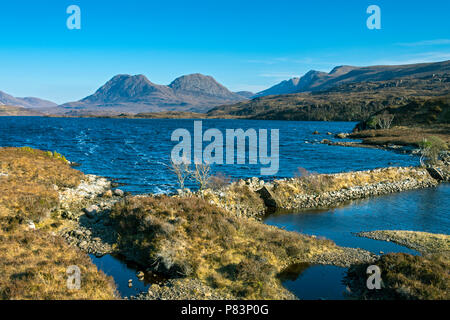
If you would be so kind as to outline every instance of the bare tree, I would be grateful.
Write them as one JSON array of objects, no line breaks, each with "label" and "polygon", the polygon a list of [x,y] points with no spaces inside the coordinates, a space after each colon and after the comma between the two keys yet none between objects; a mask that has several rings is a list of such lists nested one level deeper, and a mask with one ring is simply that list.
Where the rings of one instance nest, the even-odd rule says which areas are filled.
[{"label": "bare tree", "polygon": [[195,163],[194,170],[192,174],[193,179],[197,182],[198,185],[200,190],[203,190],[208,184],[210,180],[211,176],[211,168],[209,164],[207,164],[199,163],[201,164]]},{"label": "bare tree", "polygon": [[190,167],[187,160],[183,159],[182,163],[179,164],[175,163],[172,159],[170,165],[167,166],[172,173],[174,173],[177,178],[178,183],[182,191],[185,187],[185,181],[191,177],[192,173]]},{"label": "bare tree", "polygon": [[389,112],[384,112],[384,113],[378,116],[377,118],[377,122],[378,126],[382,129],[389,129],[391,126],[395,116],[388,113]]}]

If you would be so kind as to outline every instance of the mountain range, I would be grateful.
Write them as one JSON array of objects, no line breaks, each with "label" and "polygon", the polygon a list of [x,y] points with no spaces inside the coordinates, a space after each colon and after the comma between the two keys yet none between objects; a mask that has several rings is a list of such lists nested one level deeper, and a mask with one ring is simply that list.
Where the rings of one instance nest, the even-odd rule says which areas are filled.
[{"label": "mountain range", "polygon": [[[167,85],[154,84],[145,75],[116,75],[102,86],[94,93],[78,101],[58,105],[49,101],[31,97],[17,98],[0,91],[0,105],[16,106],[41,113],[61,115],[113,115],[180,111],[187,112],[207,112],[211,110],[216,114],[221,114],[223,110],[234,110],[257,105],[266,108],[273,105],[273,100],[260,100],[267,96],[306,93],[317,93],[336,90],[340,92],[354,91],[353,85],[357,84],[358,90],[373,90],[379,86],[393,85],[397,86],[403,81],[419,90],[424,89],[431,82],[436,86],[436,81],[422,81],[419,79],[432,78],[436,75],[450,74],[450,60],[441,62],[390,66],[371,66],[367,67],[341,66],[335,67],[330,73],[312,70],[301,77],[286,80],[268,89],[255,94],[246,91],[232,92],[218,82],[212,77],[197,73],[179,77]],[[279,99],[293,101],[297,99]],[[443,90],[441,85],[438,90]]]},{"label": "mountain range", "polygon": [[289,94],[296,93],[322,91],[345,84],[352,83],[357,83],[371,81],[386,81],[395,79],[416,78],[428,76],[434,74],[450,73],[450,60],[441,62],[403,65],[383,66],[356,67],[352,66],[341,66],[335,67],[330,73],[312,70],[307,73],[301,78],[293,78],[282,82],[270,88],[256,94],[254,97],[259,97],[271,95]]},{"label": "mountain range", "polygon": [[213,77],[204,75],[198,73],[196,74],[185,75],[176,79],[168,85],[161,85],[153,83],[144,75],[116,75],[93,94],[79,101],[64,104],[58,107],[58,112],[71,113],[87,113],[91,112],[100,113],[127,113],[150,112],[177,111],[183,111],[204,112],[215,106],[242,101],[255,94],[247,92],[232,92],[216,81]]}]

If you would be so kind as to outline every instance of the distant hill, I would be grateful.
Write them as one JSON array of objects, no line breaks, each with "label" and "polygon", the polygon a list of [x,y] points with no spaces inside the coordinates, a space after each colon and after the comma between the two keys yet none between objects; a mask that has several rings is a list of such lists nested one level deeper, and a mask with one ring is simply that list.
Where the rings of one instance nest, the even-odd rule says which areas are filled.
[{"label": "distant hill", "polygon": [[203,75],[198,73],[179,77],[167,86],[153,83],[143,75],[117,75],[96,91],[94,94],[76,102],[67,103],[59,107],[57,112],[69,114],[86,113],[106,113],[134,113],[180,111],[186,111],[203,112],[208,110],[215,106],[223,104],[246,100],[242,95],[231,92],[212,77]]},{"label": "distant hill", "polygon": [[357,83],[371,81],[387,81],[397,79],[404,79],[419,78],[429,76],[436,74],[450,73],[450,60],[436,63],[427,63],[403,65],[381,66],[358,67],[350,66],[340,66],[336,67],[329,73],[312,70],[307,73],[301,78],[295,78],[284,81],[268,89],[256,94],[256,97],[271,95],[286,94],[306,92],[323,91],[341,85],[352,83]]},{"label": "distant hill", "polygon": [[433,97],[447,99],[450,91],[450,73],[437,73],[419,78],[407,78],[398,80],[343,83],[327,90],[281,95],[274,95],[256,98],[252,100],[230,105],[218,106],[207,112],[207,117],[220,118],[241,118],[250,119],[273,120],[330,121],[358,121],[367,120],[370,115],[388,107],[396,108],[404,106],[413,101],[420,99],[425,100]]},{"label": "distant hill", "polygon": [[238,91],[240,92],[236,92],[234,93],[244,98],[245,99],[250,99],[255,96],[255,93],[248,91]]},{"label": "distant hill", "polygon": [[3,116],[43,116],[43,114],[33,109],[29,109],[21,107],[15,106],[0,105],[0,117]]},{"label": "distant hill", "polygon": [[14,97],[4,92],[0,91],[0,105],[18,106],[28,108],[48,108],[55,107],[58,105],[57,104],[50,101],[37,98],[33,97],[29,97],[21,98]]},{"label": "distant hill", "polygon": [[407,103],[401,106],[389,106],[376,112],[368,119],[359,123],[356,127],[356,131],[376,128],[376,121],[372,120],[380,116],[387,114],[392,116],[392,126],[405,126],[428,125],[450,124],[450,93],[445,95],[437,97],[422,97],[409,100]]}]

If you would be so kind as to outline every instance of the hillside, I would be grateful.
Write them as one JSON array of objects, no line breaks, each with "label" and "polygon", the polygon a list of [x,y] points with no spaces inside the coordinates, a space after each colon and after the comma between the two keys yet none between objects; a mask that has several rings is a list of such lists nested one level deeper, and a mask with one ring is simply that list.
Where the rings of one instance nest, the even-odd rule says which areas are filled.
[{"label": "hillside", "polygon": [[256,94],[256,97],[278,94],[285,94],[328,90],[334,87],[352,83],[358,83],[370,81],[383,81],[420,78],[441,74],[450,73],[450,61],[445,61],[441,62],[402,65],[380,66],[357,67],[351,66],[340,66],[336,67],[329,73],[319,71],[311,70],[302,77],[284,81],[268,89]]},{"label": "hillside", "polygon": [[48,108],[55,107],[58,105],[57,104],[47,100],[45,100],[38,98],[32,97],[28,97],[22,98],[14,97],[4,92],[0,91],[0,105],[4,105],[17,106],[28,108]]},{"label": "hillside", "polygon": [[0,116],[42,116],[43,114],[35,110],[25,108],[21,107],[13,106],[0,105]]},{"label": "hillside", "polygon": [[230,117],[252,119],[277,120],[326,121],[356,121],[367,120],[371,114],[389,107],[399,107],[404,106],[416,99],[424,100],[433,97],[445,97],[450,91],[450,73],[445,74],[425,76],[421,78],[393,80],[387,81],[373,81],[343,84],[324,91],[300,93],[285,95],[279,95],[256,98],[252,100],[231,105],[215,107],[206,114],[210,117]]}]

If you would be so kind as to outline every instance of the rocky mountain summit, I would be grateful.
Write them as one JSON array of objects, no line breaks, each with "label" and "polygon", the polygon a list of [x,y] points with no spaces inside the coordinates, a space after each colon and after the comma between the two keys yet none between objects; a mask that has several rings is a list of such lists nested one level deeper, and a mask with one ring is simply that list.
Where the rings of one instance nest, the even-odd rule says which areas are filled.
[{"label": "rocky mountain summit", "polygon": [[168,85],[161,85],[153,83],[144,75],[116,75],[93,94],[79,101],[63,104],[56,111],[59,113],[77,114],[78,113],[116,113],[120,112],[127,113],[152,112],[173,111],[205,111],[217,105],[245,100],[245,96],[230,91],[225,87],[219,83],[212,77],[197,73],[195,74],[185,75],[178,78]]}]

